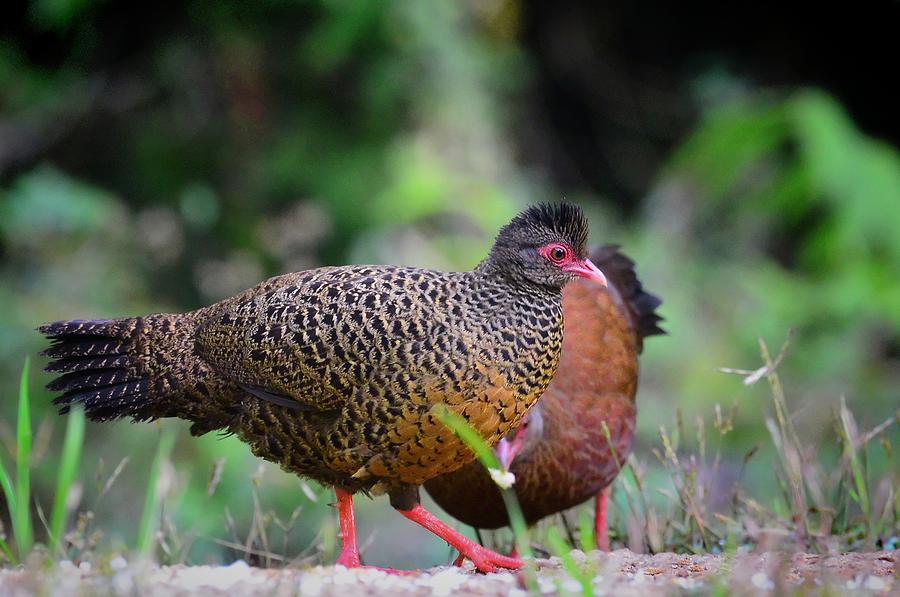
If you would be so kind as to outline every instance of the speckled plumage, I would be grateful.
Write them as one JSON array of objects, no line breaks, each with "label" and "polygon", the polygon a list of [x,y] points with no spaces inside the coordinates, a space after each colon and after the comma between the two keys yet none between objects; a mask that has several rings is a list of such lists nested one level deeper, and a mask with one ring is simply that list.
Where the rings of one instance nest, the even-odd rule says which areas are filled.
[{"label": "speckled plumage", "polygon": [[[612,245],[593,250],[590,257],[607,274],[610,284],[607,289],[587,280],[576,281],[563,289],[563,305],[567,323],[559,367],[553,380],[529,415],[534,433],[510,467],[516,478],[514,487],[526,521],[530,524],[588,500],[612,482],[631,450],[637,411],[635,401],[638,371],[638,358],[644,336],[662,333],[656,324],[660,319],[654,312],[660,300],[644,291],[633,270],[633,263]],[[495,484],[478,462],[472,462],[453,472],[433,478],[425,483],[426,490],[444,510],[462,522],[478,528],[495,529],[508,524],[505,505]],[[602,429],[603,422],[607,425],[612,442],[610,446]]]},{"label": "speckled plumage", "polygon": [[90,419],[107,420],[128,415],[139,421],[174,416],[193,421],[193,435],[220,429],[236,434],[258,456],[277,463],[285,469],[350,491],[391,492],[392,500],[434,476],[470,462],[472,454],[436,417],[437,409],[446,407],[464,416],[491,444],[515,427],[544,390],[557,366],[562,337],[561,286],[574,276],[550,268],[535,250],[546,242],[565,241],[583,258],[586,223],[579,209],[569,206],[542,206],[527,210],[502,229],[489,256],[471,272],[451,273],[386,266],[329,267],[274,277],[236,296],[193,312],[101,321],[61,321],[43,326],[40,331],[52,340],[48,370],[64,373],[47,387],[64,392],[56,404],[82,403]]}]

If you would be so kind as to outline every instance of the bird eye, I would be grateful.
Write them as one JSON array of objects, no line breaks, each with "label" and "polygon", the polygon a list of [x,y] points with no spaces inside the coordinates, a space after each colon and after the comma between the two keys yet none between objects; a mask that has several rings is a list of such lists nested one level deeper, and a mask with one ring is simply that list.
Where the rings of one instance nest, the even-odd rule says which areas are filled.
[{"label": "bird eye", "polygon": [[557,247],[552,248],[550,252],[550,256],[552,260],[558,262],[562,261],[565,257],[567,252],[564,248],[560,246],[555,246]]}]

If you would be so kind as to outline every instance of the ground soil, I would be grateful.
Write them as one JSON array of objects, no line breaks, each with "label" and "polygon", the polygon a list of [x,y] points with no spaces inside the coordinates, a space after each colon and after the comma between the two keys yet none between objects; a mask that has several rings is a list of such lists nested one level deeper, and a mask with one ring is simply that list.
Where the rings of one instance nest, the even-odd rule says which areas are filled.
[{"label": "ground soil", "polygon": [[[408,576],[389,575],[378,570],[352,570],[331,566],[282,570],[252,568],[241,561],[224,567],[197,566],[143,567],[119,557],[97,564],[62,562],[49,571],[38,566],[0,570],[0,596],[45,594],[64,595],[298,595],[320,596],[341,595],[522,595],[529,594],[525,576],[506,572],[484,575],[465,568],[438,567]],[[610,553],[573,551],[572,559],[587,572],[586,578],[595,595],[702,594],[782,594],[787,591],[806,593],[900,595],[899,551],[826,555],[801,554],[750,553],[733,556],[660,554],[650,556],[620,550]],[[537,560],[537,571],[530,588],[541,594],[584,594],[585,585],[567,573],[559,559]]]}]

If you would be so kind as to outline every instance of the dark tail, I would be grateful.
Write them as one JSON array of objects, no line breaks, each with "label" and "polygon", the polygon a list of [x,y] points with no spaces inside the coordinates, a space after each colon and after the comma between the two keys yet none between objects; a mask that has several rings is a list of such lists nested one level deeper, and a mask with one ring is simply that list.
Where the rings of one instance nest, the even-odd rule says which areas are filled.
[{"label": "dark tail", "polygon": [[634,269],[635,265],[632,260],[620,252],[618,245],[606,245],[592,249],[590,255],[591,260],[599,267],[618,290],[627,305],[641,341],[648,336],[667,334],[658,324],[664,319],[654,311],[663,303],[660,298],[645,291]]},{"label": "dark tail", "polygon": [[60,321],[40,326],[39,331],[51,341],[51,346],[42,353],[51,359],[45,370],[61,374],[47,385],[48,390],[63,392],[54,401],[64,415],[73,404],[82,404],[90,420],[103,421],[129,416],[136,420],[149,420],[170,416],[179,416],[179,409],[191,384],[189,361],[193,356],[193,330],[189,323],[179,326],[179,315],[150,315],[152,316],[110,320]]}]

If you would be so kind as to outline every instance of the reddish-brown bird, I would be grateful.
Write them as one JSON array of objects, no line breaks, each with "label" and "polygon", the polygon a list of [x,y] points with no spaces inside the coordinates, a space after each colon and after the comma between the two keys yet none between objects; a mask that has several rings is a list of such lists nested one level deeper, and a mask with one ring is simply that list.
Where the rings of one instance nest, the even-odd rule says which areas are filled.
[{"label": "reddish-brown bird", "polygon": [[501,229],[488,256],[473,271],[453,273],[385,266],[329,267],[274,277],[234,297],[193,312],[96,321],[59,321],[39,329],[52,341],[47,370],[62,373],[47,387],[64,393],[55,402],[64,408],[81,403],[89,419],[101,421],[128,416],[140,421],[174,416],[191,421],[194,436],[220,429],[237,435],[259,456],[336,489],[343,543],[338,564],[360,566],[351,501],[353,492],[388,493],[394,509],[449,542],[483,571],[522,566],[520,560],[499,555],[469,540],[424,509],[419,502],[418,486],[433,476],[453,470],[474,458],[470,450],[438,418],[444,408],[460,414],[492,445],[517,425],[546,387],[556,369],[562,340],[561,287],[578,276],[605,283],[605,277],[586,257],[587,223],[579,207],[565,204],[530,207]]},{"label": "reddish-brown bird", "polygon": [[[560,365],[547,390],[517,430],[494,447],[502,464],[515,475],[514,489],[528,525],[596,497],[595,534],[599,548],[609,550],[606,522],[607,490],[631,450],[637,412],[635,401],[638,373],[638,358],[645,336],[665,333],[656,325],[661,319],[654,311],[662,302],[644,290],[635,273],[633,262],[610,245],[592,251],[590,257],[607,276],[609,287],[582,279],[563,288],[563,305],[566,321]],[[494,529],[508,525],[507,513],[498,488],[479,462],[471,462],[458,470],[429,480],[424,487],[440,506],[457,519],[478,529]]]}]

